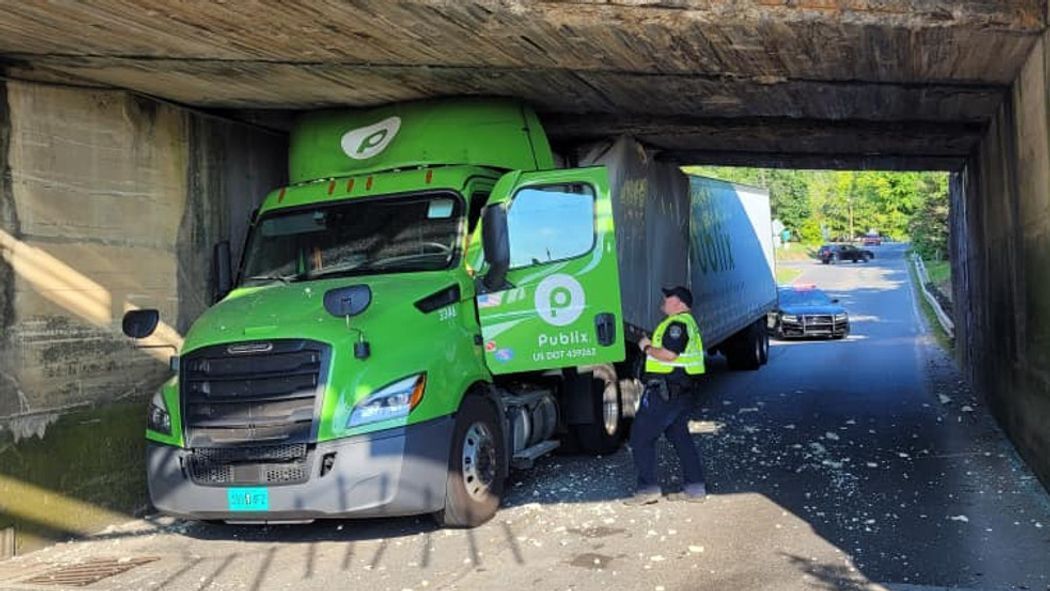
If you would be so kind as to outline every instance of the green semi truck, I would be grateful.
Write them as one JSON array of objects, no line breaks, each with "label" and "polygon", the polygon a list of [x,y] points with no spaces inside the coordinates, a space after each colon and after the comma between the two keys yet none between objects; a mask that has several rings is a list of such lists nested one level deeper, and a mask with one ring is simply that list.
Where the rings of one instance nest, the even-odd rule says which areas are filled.
[{"label": "green semi truck", "polygon": [[[597,454],[617,449],[639,396],[637,339],[659,320],[659,286],[691,284],[708,351],[725,353],[734,368],[755,369],[769,357],[765,317],[776,301],[768,195],[759,190],[685,176],[673,164],[661,163],[630,137],[557,155],[582,166],[560,169],[535,112],[512,100],[452,99],[305,114],[296,125],[290,141],[290,185],[269,193],[254,216],[238,267],[232,267],[229,244],[215,245],[215,304],[193,323],[172,366],[176,373],[153,398],[148,415],[148,481],[152,503],[162,512],[187,518],[233,522],[300,522],[318,519],[433,513],[446,526],[475,526],[492,517],[499,505],[507,474],[562,446]],[[156,310],[135,310],[124,316],[124,332],[136,339],[150,336],[160,321]]]}]

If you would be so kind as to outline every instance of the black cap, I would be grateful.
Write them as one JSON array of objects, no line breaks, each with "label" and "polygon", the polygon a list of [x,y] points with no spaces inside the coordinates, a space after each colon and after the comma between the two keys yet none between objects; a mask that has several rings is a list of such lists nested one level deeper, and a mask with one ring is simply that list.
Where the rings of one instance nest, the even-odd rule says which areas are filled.
[{"label": "black cap", "polygon": [[665,297],[675,296],[687,306],[691,308],[693,304],[693,298],[691,292],[688,288],[681,286],[677,286],[669,288],[662,288],[661,291]]}]

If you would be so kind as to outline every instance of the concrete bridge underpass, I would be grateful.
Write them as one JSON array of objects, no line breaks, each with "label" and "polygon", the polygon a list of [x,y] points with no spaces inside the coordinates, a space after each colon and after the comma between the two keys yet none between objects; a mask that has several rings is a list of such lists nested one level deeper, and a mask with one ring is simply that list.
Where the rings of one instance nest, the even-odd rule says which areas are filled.
[{"label": "concrete bridge underpass", "polygon": [[[389,2],[189,2],[98,0],[82,3],[0,2],[0,315],[0,510],[8,499],[52,495],[48,510],[21,509],[19,550],[96,529],[142,507],[141,402],[167,373],[164,364],[130,349],[119,333],[119,318],[128,305],[159,305],[172,343],[208,305],[211,244],[223,239],[242,244],[248,214],[266,191],[286,181],[287,131],[296,112],[324,107],[358,106],[450,95],[515,96],[535,105],[558,150],[621,134],[634,135],[665,159],[686,164],[952,171],[951,223],[958,361],[1043,484],[1050,484],[1050,111],[1045,0],[760,0]],[[18,451],[18,471],[3,462],[12,450]]]}]

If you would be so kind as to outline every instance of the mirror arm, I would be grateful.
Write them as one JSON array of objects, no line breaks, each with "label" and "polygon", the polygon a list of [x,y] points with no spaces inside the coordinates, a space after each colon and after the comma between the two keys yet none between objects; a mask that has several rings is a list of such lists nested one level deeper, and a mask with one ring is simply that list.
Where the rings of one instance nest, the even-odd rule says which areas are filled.
[{"label": "mirror arm", "polygon": [[478,294],[483,294],[507,290],[516,287],[513,283],[507,281],[505,277],[500,285],[489,286],[486,280],[489,276],[487,272],[485,275],[481,275],[476,278],[476,290]]}]

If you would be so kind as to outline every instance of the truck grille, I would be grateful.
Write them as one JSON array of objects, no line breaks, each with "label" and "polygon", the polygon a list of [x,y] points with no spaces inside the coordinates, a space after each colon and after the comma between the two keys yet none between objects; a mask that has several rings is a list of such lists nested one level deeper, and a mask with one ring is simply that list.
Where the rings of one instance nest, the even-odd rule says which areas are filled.
[{"label": "truck grille", "polygon": [[187,465],[190,476],[197,484],[206,485],[289,484],[304,482],[309,476],[309,452],[306,444],[290,444],[288,445],[227,447],[217,448],[200,448],[192,450],[188,457]]},{"label": "truck grille", "polygon": [[180,389],[183,407],[182,412],[188,448],[209,448],[250,445],[309,443],[315,435],[319,402],[329,358],[329,348],[321,343],[305,340],[275,340],[214,346],[188,353],[181,361]]}]

